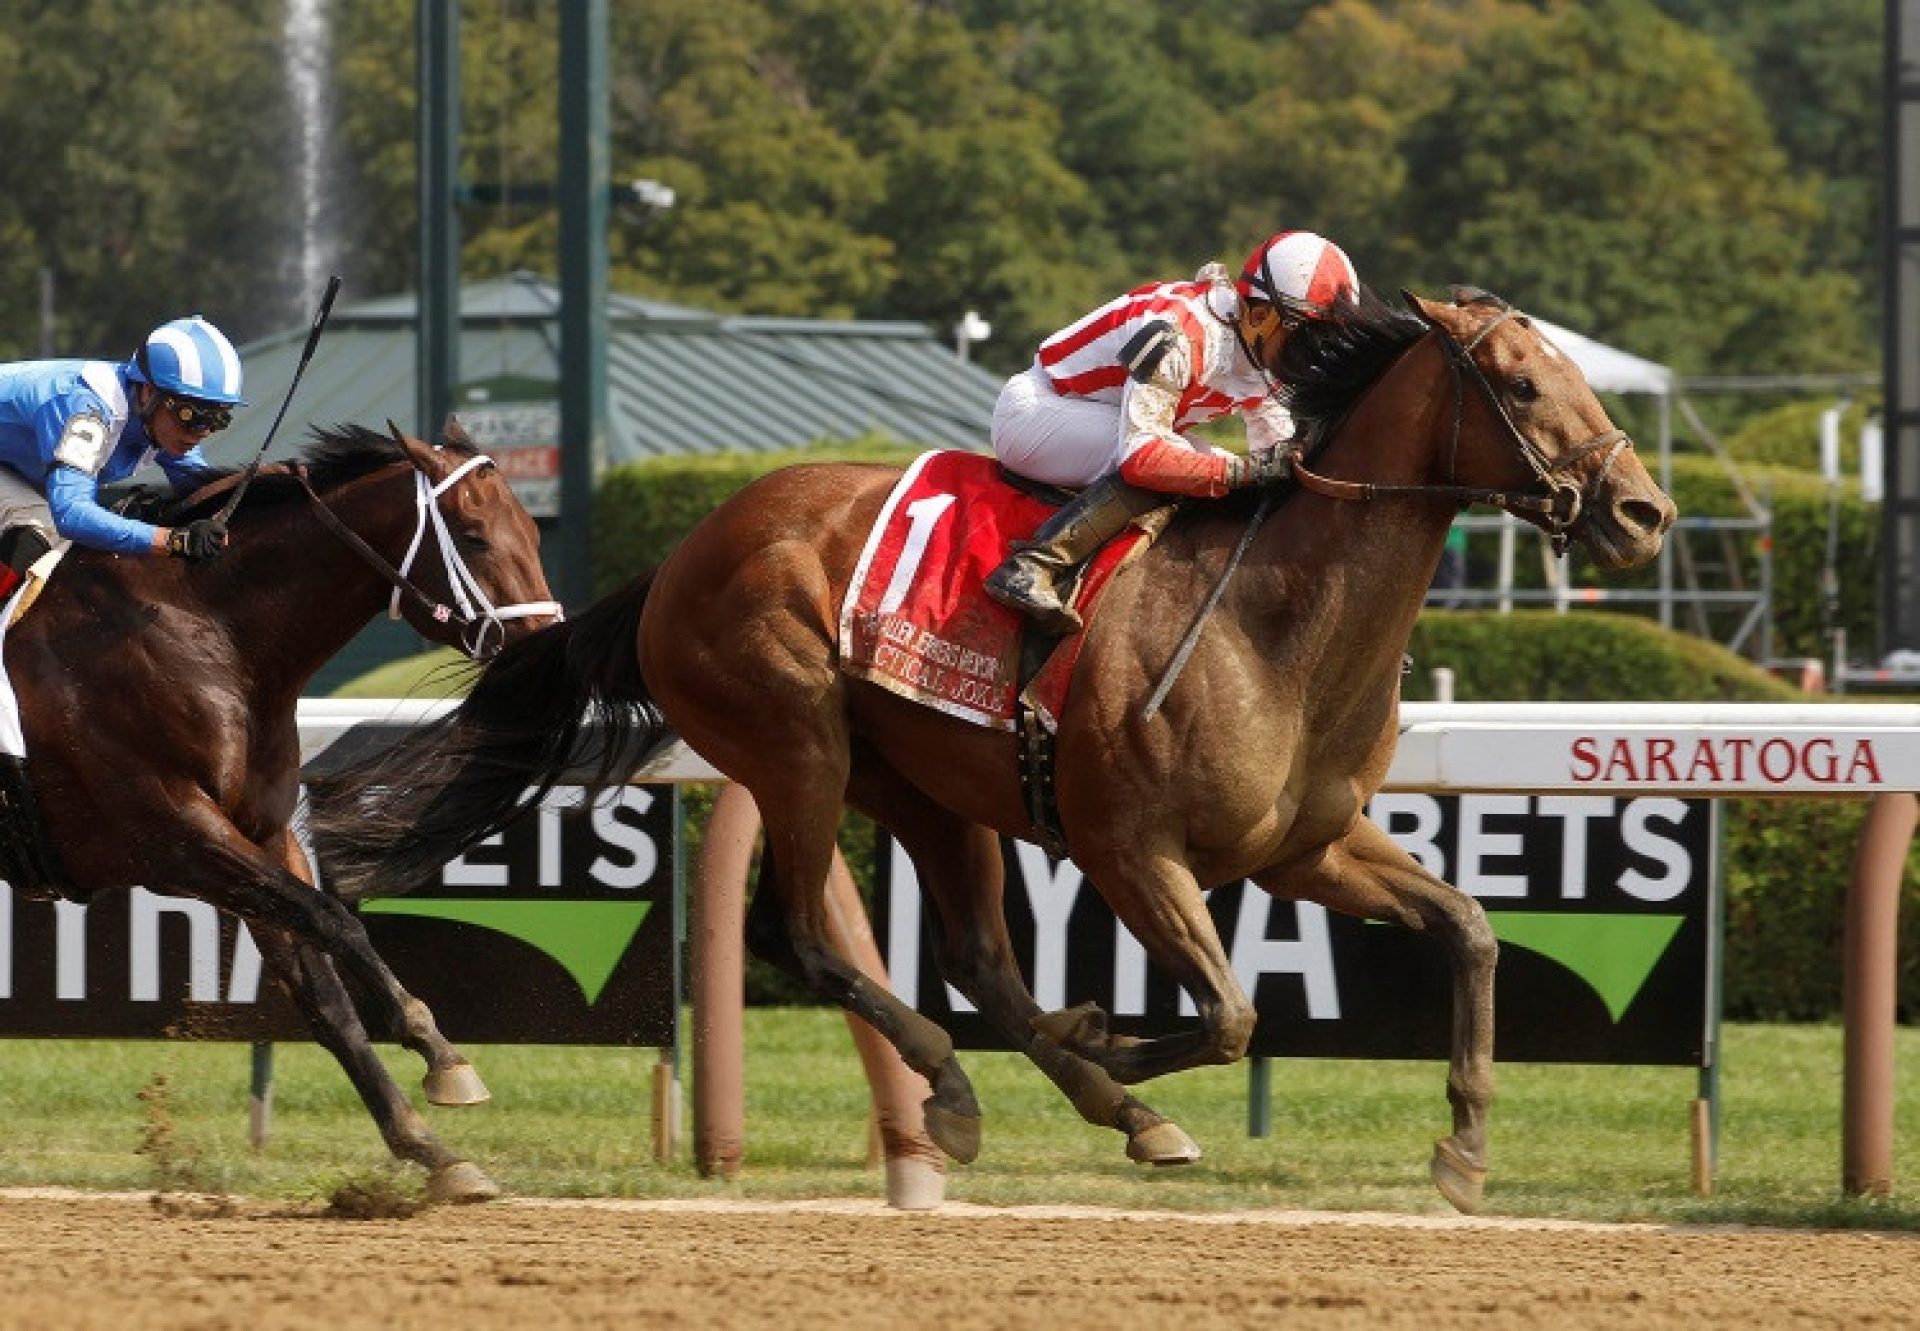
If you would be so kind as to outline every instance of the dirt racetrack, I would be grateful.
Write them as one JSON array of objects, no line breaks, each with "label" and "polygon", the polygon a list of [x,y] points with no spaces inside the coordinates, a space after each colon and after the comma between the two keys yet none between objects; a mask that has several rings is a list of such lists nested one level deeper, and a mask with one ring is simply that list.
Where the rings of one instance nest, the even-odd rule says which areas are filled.
[{"label": "dirt racetrack", "polygon": [[1920,1236],[1884,1234],[1567,1225],[1263,1212],[1231,1217],[1179,1217],[1064,1209],[949,1207],[934,1213],[892,1213],[876,1203],[569,1203],[522,1201],[427,1212],[406,1220],[349,1221],[251,1203],[220,1219],[161,1214],[144,1197],[0,1192],[0,1325],[9,1328],[455,1328],[648,1327],[907,1328],[1421,1327],[1534,1328],[1909,1327],[1920,1307]]}]

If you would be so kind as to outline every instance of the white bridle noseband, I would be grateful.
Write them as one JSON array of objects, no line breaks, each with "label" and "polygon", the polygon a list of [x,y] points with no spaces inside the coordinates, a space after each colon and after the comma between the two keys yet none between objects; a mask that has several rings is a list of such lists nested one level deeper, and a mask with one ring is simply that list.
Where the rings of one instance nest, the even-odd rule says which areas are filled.
[{"label": "white bridle noseband", "polygon": [[[436,606],[433,617],[445,623],[456,610],[462,622],[460,642],[471,658],[483,659],[503,641],[506,621],[537,616],[551,616],[556,622],[564,618],[561,602],[539,601],[495,607],[458,552],[437,499],[479,466],[494,465],[487,455],[472,456],[436,484],[423,473],[415,472],[417,520],[416,530],[397,571],[406,580],[431,526],[439,549],[453,607]],[[401,619],[402,586],[396,585],[390,600],[389,619]]]}]

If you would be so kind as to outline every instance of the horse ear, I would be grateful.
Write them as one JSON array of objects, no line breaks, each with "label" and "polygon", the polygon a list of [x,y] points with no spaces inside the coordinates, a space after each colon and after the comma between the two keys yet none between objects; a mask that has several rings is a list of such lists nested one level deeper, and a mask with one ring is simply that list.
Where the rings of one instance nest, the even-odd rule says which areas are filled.
[{"label": "horse ear", "polygon": [[1455,305],[1461,307],[1480,304],[1488,304],[1499,310],[1509,309],[1508,303],[1497,295],[1478,287],[1465,285],[1453,285],[1449,288]]},{"label": "horse ear", "polygon": [[405,434],[397,424],[389,418],[387,422],[389,430],[394,440],[403,453],[411,460],[416,467],[424,471],[430,471],[434,450],[427,445]]},{"label": "horse ear", "polygon": [[1436,307],[1434,303],[1428,301],[1408,289],[1402,288],[1400,294],[1410,309],[1414,313],[1430,326],[1437,322]]},{"label": "horse ear", "polygon": [[446,418],[441,431],[441,441],[445,444],[472,447],[473,440],[460,423],[456,415],[449,413]]}]

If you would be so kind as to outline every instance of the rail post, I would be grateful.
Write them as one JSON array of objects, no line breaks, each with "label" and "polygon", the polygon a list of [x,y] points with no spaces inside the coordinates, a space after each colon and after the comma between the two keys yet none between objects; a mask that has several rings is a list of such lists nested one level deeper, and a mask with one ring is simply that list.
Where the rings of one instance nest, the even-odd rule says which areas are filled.
[{"label": "rail post", "polygon": [[1907,852],[1920,819],[1920,798],[1908,792],[1884,792],[1872,798],[1852,867],[1845,911],[1843,966],[1844,1071],[1843,1076],[1843,1191],[1850,1196],[1887,1196],[1892,1192],[1894,1123],[1894,1043],[1897,979],[1898,908]]}]

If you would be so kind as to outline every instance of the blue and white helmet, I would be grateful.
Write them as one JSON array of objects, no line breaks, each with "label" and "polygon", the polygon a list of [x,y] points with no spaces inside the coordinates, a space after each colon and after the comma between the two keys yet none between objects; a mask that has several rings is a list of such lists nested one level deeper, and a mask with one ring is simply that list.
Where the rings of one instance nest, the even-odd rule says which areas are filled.
[{"label": "blue and white helmet", "polygon": [[165,392],[198,401],[230,405],[246,405],[241,395],[242,369],[239,357],[229,340],[210,322],[197,314],[165,323],[151,332],[127,366],[130,379],[151,384]]}]

